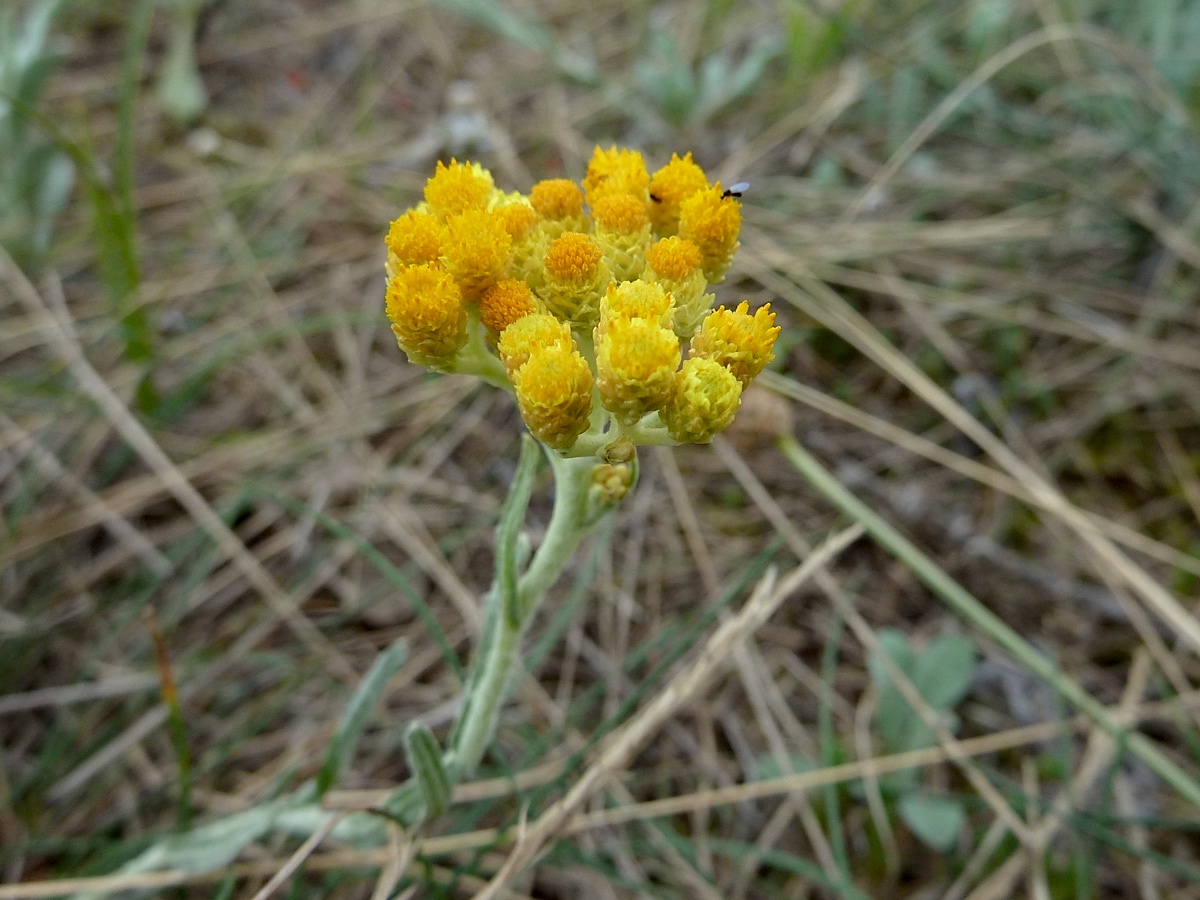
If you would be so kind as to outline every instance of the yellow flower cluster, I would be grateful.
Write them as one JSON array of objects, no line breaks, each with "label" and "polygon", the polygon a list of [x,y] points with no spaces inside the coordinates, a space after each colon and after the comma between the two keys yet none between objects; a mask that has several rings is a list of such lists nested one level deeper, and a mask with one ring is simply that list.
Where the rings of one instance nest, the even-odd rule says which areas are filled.
[{"label": "yellow flower cluster", "polygon": [[539,181],[527,195],[499,191],[489,171],[474,163],[440,163],[425,186],[424,201],[392,222],[387,235],[387,314],[399,344],[413,362],[450,372],[474,373],[513,390],[524,421],[537,439],[568,455],[596,454],[616,463],[638,443],[706,442],[731,422],[745,387],[771,360],[778,329],[768,305],[750,314],[748,303],[713,310],[708,286],[723,279],[737,248],[742,215],[738,198],[709,181],[689,153],[650,173],[639,151],[597,147],[581,184],[564,178]]}]

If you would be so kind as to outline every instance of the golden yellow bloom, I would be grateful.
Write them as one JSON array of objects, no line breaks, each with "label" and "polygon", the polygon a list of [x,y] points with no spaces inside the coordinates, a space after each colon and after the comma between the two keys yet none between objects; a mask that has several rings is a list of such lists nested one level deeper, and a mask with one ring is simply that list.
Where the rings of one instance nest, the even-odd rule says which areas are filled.
[{"label": "golden yellow bloom", "polygon": [[675,373],[679,366],[681,357],[679,342],[674,332],[648,319],[619,317],[607,320],[604,332],[596,344],[596,358],[598,386],[602,404],[619,420],[626,423],[635,422],[651,411],[661,408],[667,401],[673,389]]},{"label": "golden yellow bloom", "polygon": [[610,283],[600,304],[600,320],[597,329],[597,340],[606,330],[609,321],[618,318],[636,318],[645,319],[663,328],[671,328],[673,324],[674,308],[672,296],[659,285],[642,280],[619,283]]},{"label": "golden yellow bloom", "polygon": [[523,200],[519,202],[511,202],[500,204],[494,207],[493,214],[503,225],[515,244],[531,236],[539,222],[539,214],[528,201]]},{"label": "golden yellow bloom", "polygon": [[707,443],[731,423],[740,404],[742,386],[730,371],[713,360],[695,357],[685,361],[675,377],[672,392],[660,415],[671,438],[682,443]]},{"label": "golden yellow bloom", "polygon": [[448,218],[446,239],[441,260],[443,264],[459,284],[467,300],[476,300],[490,287],[506,274],[512,242],[502,220],[496,214],[480,209],[471,209]]},{"label": "golden yellow bloom", "polygon": [[655,242],[647,251],[647,263],[642,277],[659,285],[673,295],[676,308],[673,327],[682,341],[690,338],[710,308],[713,296],[705,293],[707,282],[701,269],[703,257],[698,247],[690,241],[676,236],[671,236]]},{"label": "golden yellow bloom", "polygon": [[722,196],[723,192],[719,181],[715,186],[696,193],[681,203],[679,235],[691,241],[700,249],[703,259],[702,265],[705,276],[711,284],[721,281],[739,244],[738,239],[741,223],[740,202],[732,196]]},{"label": "golden yellow bloom", "polygon": [[540,287],[541,295],[549,311],[576,327],[591,330],[598,320],[599,300],[611,277],[599,246],[589,235],[568,231],[550,243],[544,258],[545,280]]},{"label": "golden yellow bloom", "polygon": [[750,316],[748,302],[742,301],[733,312],[722,305],[706,317],[699,332],[691,339],[691,356],[710,359],[726,367],[744,387],[774,359],[773,346],[781,330],[780,326],[774,325],[775,316],[767,303]]},{"label": "golden yellow bloom", "polygon": [[555,346],[574,351],[575,345],[569,325],[549,314],[536,313],[517,319],[501,332],[497,345],[498,352],[511,381],[517,371],[536,351]]},{"label": "golden yellow bloom", "polygon": [[394,274],[400,267],[438,262],[445,237],[445,228],[437,218],[430,213],[410,210],[390,224],[386,240],[388,251],[388,275]]},{"label": "golden yellow bloom", "polygon": [[640,277],[645,265],[645,253],[652,239],[650,222],[645,203],[634,195],[621,192],[605,193],[598,199],[592,208],[595,238],[600,247],[613,278],[617,281],[630,281]]},{"label": "golden yellow bloom", "polygon": [[401,269],[389,280],[386,293],[386,313],[399,344],[413,363],[439,366],[446,366],[466,341],[468,316],[460,289],[451,276],[437,265],[422,264]]},{"label": "golden yellow bloom", "polygon": [[681,159],[674,153],[669,163],[654,173],[649,184],[649,193],[651,201],[650,214],[656,233],[666,236],[677,234],[679,224],[681,204],[696,193],[708,188],[707,178],[701,167],[694,162],[690,152]]},{"label": "golden yellow bloom", "polygon": [[495,190],[494,182],[490,172],[476,163],[459,163],[453,159],[448,167],[439,161],[434,175],[427,181],[424,194],[430,210],[436,215],[444,219],[468,210],[486,208]]},{"label": "golden yellow bloom", "polygon": [[674,281],[682,281],[687,279],[701,267],[703,257],[698,247],[690,241],[671,235],[656,242],[647,250],[647,264],[655,278],[662,278]]},{"label": "golden yellow bloom", "polygon": [[583,195],[578,186],[571,180],[563,178],[542,180],[533,186],[529,195],[530,204],[543,218],[552,220],[581,219],[583,212]]},{"label": "golden yellow bloom", "polygon": [[528,286],[524,282],[514,279],[503,279],[484,292],[479,302],[480,317],[494,343],[501,333],[510,325],[519,319],[536,312],[536,307],[534,297]]},{"label": "golden yellow bloom", "polygon": [[589,206],[594,209],[597,202],[603,195],[610,193],[629,193],[644,201],[648,200],[649,177],[642,154],[635,150],[613,147],[606,151],[596,146],[586,174],[583,184]]},{"label": "golden yellow bloom", "polygon": [[569,449],[580,434],[588,429],[592,402],[592,372],[583,357],[573,349],[552,346],[535,350],[515,372],[512,377],[519,409],[530,431],[537,439],[558,450]]}]

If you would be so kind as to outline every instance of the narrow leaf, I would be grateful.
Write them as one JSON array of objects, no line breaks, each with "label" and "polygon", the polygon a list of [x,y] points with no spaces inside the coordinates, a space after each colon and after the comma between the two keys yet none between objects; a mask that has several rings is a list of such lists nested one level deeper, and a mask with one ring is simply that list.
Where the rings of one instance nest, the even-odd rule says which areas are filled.
[{"label": "narrow leaf", "polygon": [[519,626],[522,616],[518,586],[519,538],[532,491],[533,481],[538,465],[539,451],[533,439],[527,436],[522,439],[521,453],[514,479],[503,507],[496,533],[496,593],[503,607],[506,618],[511,625]]},{"label": "narrow leaf", "polygon": [[317,793],[322,796],[335,782],[341,772],[352,757],[365,726],[368,716],[377,704],[388,681],[403,665],[408,655],[408,645],[404,639],[399,639],[379,655],[355,692],[342,717],[338,730],[331,743],[317,781]]},{"label": "narrow leaf", "polygon": [[419,721],[410,724],[405,736],[405,741],[409,766],[420,791],[427,818],[435,818],[443,812],[450,802],[452,786],[443,763],[441,751],[436,739],[427,725]]}]

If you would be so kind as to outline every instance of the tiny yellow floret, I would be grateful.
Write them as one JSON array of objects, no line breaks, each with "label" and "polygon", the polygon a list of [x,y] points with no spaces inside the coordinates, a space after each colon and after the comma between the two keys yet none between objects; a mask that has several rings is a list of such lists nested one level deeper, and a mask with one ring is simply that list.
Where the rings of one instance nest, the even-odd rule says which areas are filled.
[{"label": "tiny yellow floret", "polygon": [[583,184],[589,206],[593,208],[601,197],[610,193],[629,193],[646,201],[648,197],[649,176],[642,153],[631,149],[619,149],[613,146],[606,151],[596,146],[586,174]]},{"label": "tiny yellow floret", "polygon": [[540,313],[535,313],[517,319],[501,332],[497,345],[497,350],[511,380],[516,372],[535,351],[555,346],[574,351],[575,346],[570,327],[552,315]]},{"label": "tiny yellow floret", "polygon": [[505,275],[509,260],[512,240],[501,219],[494,213],[479,209],[471,209],[447,219],[446,238],[441,259],[443,264],[459,284],[467,300],[476,300],[490,287]]},{"label": "tiny yellow floret", "polygon": [[667,401],[673,389],[675,372],[679,367],[681,356],[679,340],[673,331],[649,319],[620,317],[606,321],[606,326],[596,345],[597,382],[602,404],[619,420],[628,424],[637,421],[650,412],[661,408]]},{"label": "tiny yellow floret", "polygon": [[702,252],[704,274],[709,282],[719,282],[723,277],[739,244],[738,239],[741,223],[740,201],[731,196],[724,196],[719,181],[715,186],[695,193],[681,204],[679,235],[693,242]]},{"label": "tiny yellow floret", "polygon": [[452,277],[438,266],[423,264],[406,268],[396,273],[388,282],[386,294],[386,313],[399,345],[414,363],[438,366],[447,365],[466,341],[468,316],[460,289]]},{"label": "tiny yellow floret", "polygon": [[476,163],[459,163],[453,158],[448,166],[439,161],[434,175],[427,181],[424,193],[426,202],[433,213],[444,219],[471,209],[485,209],[496,189],[490,172]]},{"label": "tiny yellow floret", "polygon": [[388,261],[391,268],[424,264],[438,261],[445,238],[445,228],[435,215],[425,212],[410,210],[390,224],[386,242],[389,253]]},{"label": "tiny yellow floret", "polygon": [[503,279],[484,292],[479,302],[480,318],[494,340],[510,325],[519,319],[536,312],[536,306],[532,292],[524,282],[514,279]]},{"label": "tiny yellow floret", "polygon": [[591,410],[593,375],[586,361],[576,350],[554,346],[534,351],[512,376],[519,410],[530,431],[537,439],[558,450],[568,450],[579,435],[588,429]]},{"label": "tiny yellow floret", "polygon": [[685,361],[675,377],[672,393],[661,412],[661,417],[671,438],[682,443],[707,443],[731,423],[740,404],[742,386],[728,369],[713,360],[702,358],[692,358]]},{"label": "tiny yellow floret", "polygon": [[583,209],[583,195],[576,183],[566,178],[542,180],[533,186],[529,195],[530,205],[545,219],[558,221],[581,217]]},{"label": "tiny yellow floret", "polygon": [[589,329],[594,327],[598,318],[599,300],[611,277],[602,259],[602,251],[594,239],[588,235],[576,232],[567,232],[550,243],[543,260],[545,277],[539,288],[541,297],[551,312],[577,327]]},{"label": "tiny yellow floret", "polygon": [[682,159],[674,153],[669,163],[654,173],[649,184],[649,193],[651,202],[650,213],[656,232],[662,235],[672,235],[678,232],[681,204],[696,193],[708,188],[707,178],[701,167],[694,162],[690,151]]},{"label": "tiny yellow floret", "polygon": [[742,301],[734,311],[722,306],[710,313],[704,320],[699,332],[692,338],[691,353],[693,357],[710,359],[727,368],[744,387],[774,359],[773,346],[782,328],[774,324],[775,316],[767,303],[750,316],[748,302]]}]

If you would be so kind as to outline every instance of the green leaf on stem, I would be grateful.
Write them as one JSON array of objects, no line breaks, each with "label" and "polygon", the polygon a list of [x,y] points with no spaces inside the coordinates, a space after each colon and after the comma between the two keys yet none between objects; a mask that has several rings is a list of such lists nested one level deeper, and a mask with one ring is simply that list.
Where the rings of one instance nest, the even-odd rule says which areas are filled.
[{"label": "green leaf on stem", "polygon": [[405,743],[409,767],[415,780],[423,802],[425,817],[431,819],[440,816],[450,802],[452,791],[452,784],[443,762],[441,750],[432,732],[425,723],[418,721],[411,724],[405,733]]},{"label": "green leaf on stem", "polygon": [[318,795],[322,795],[330,789],[352,756],[366,724],[368,715],[377,704],[388,681],[403,665],[408,657],[408,642],[401,638],[392,644],[378,656],[351,699],[343,715],[337,731],[333,738],[317,780]]}]

